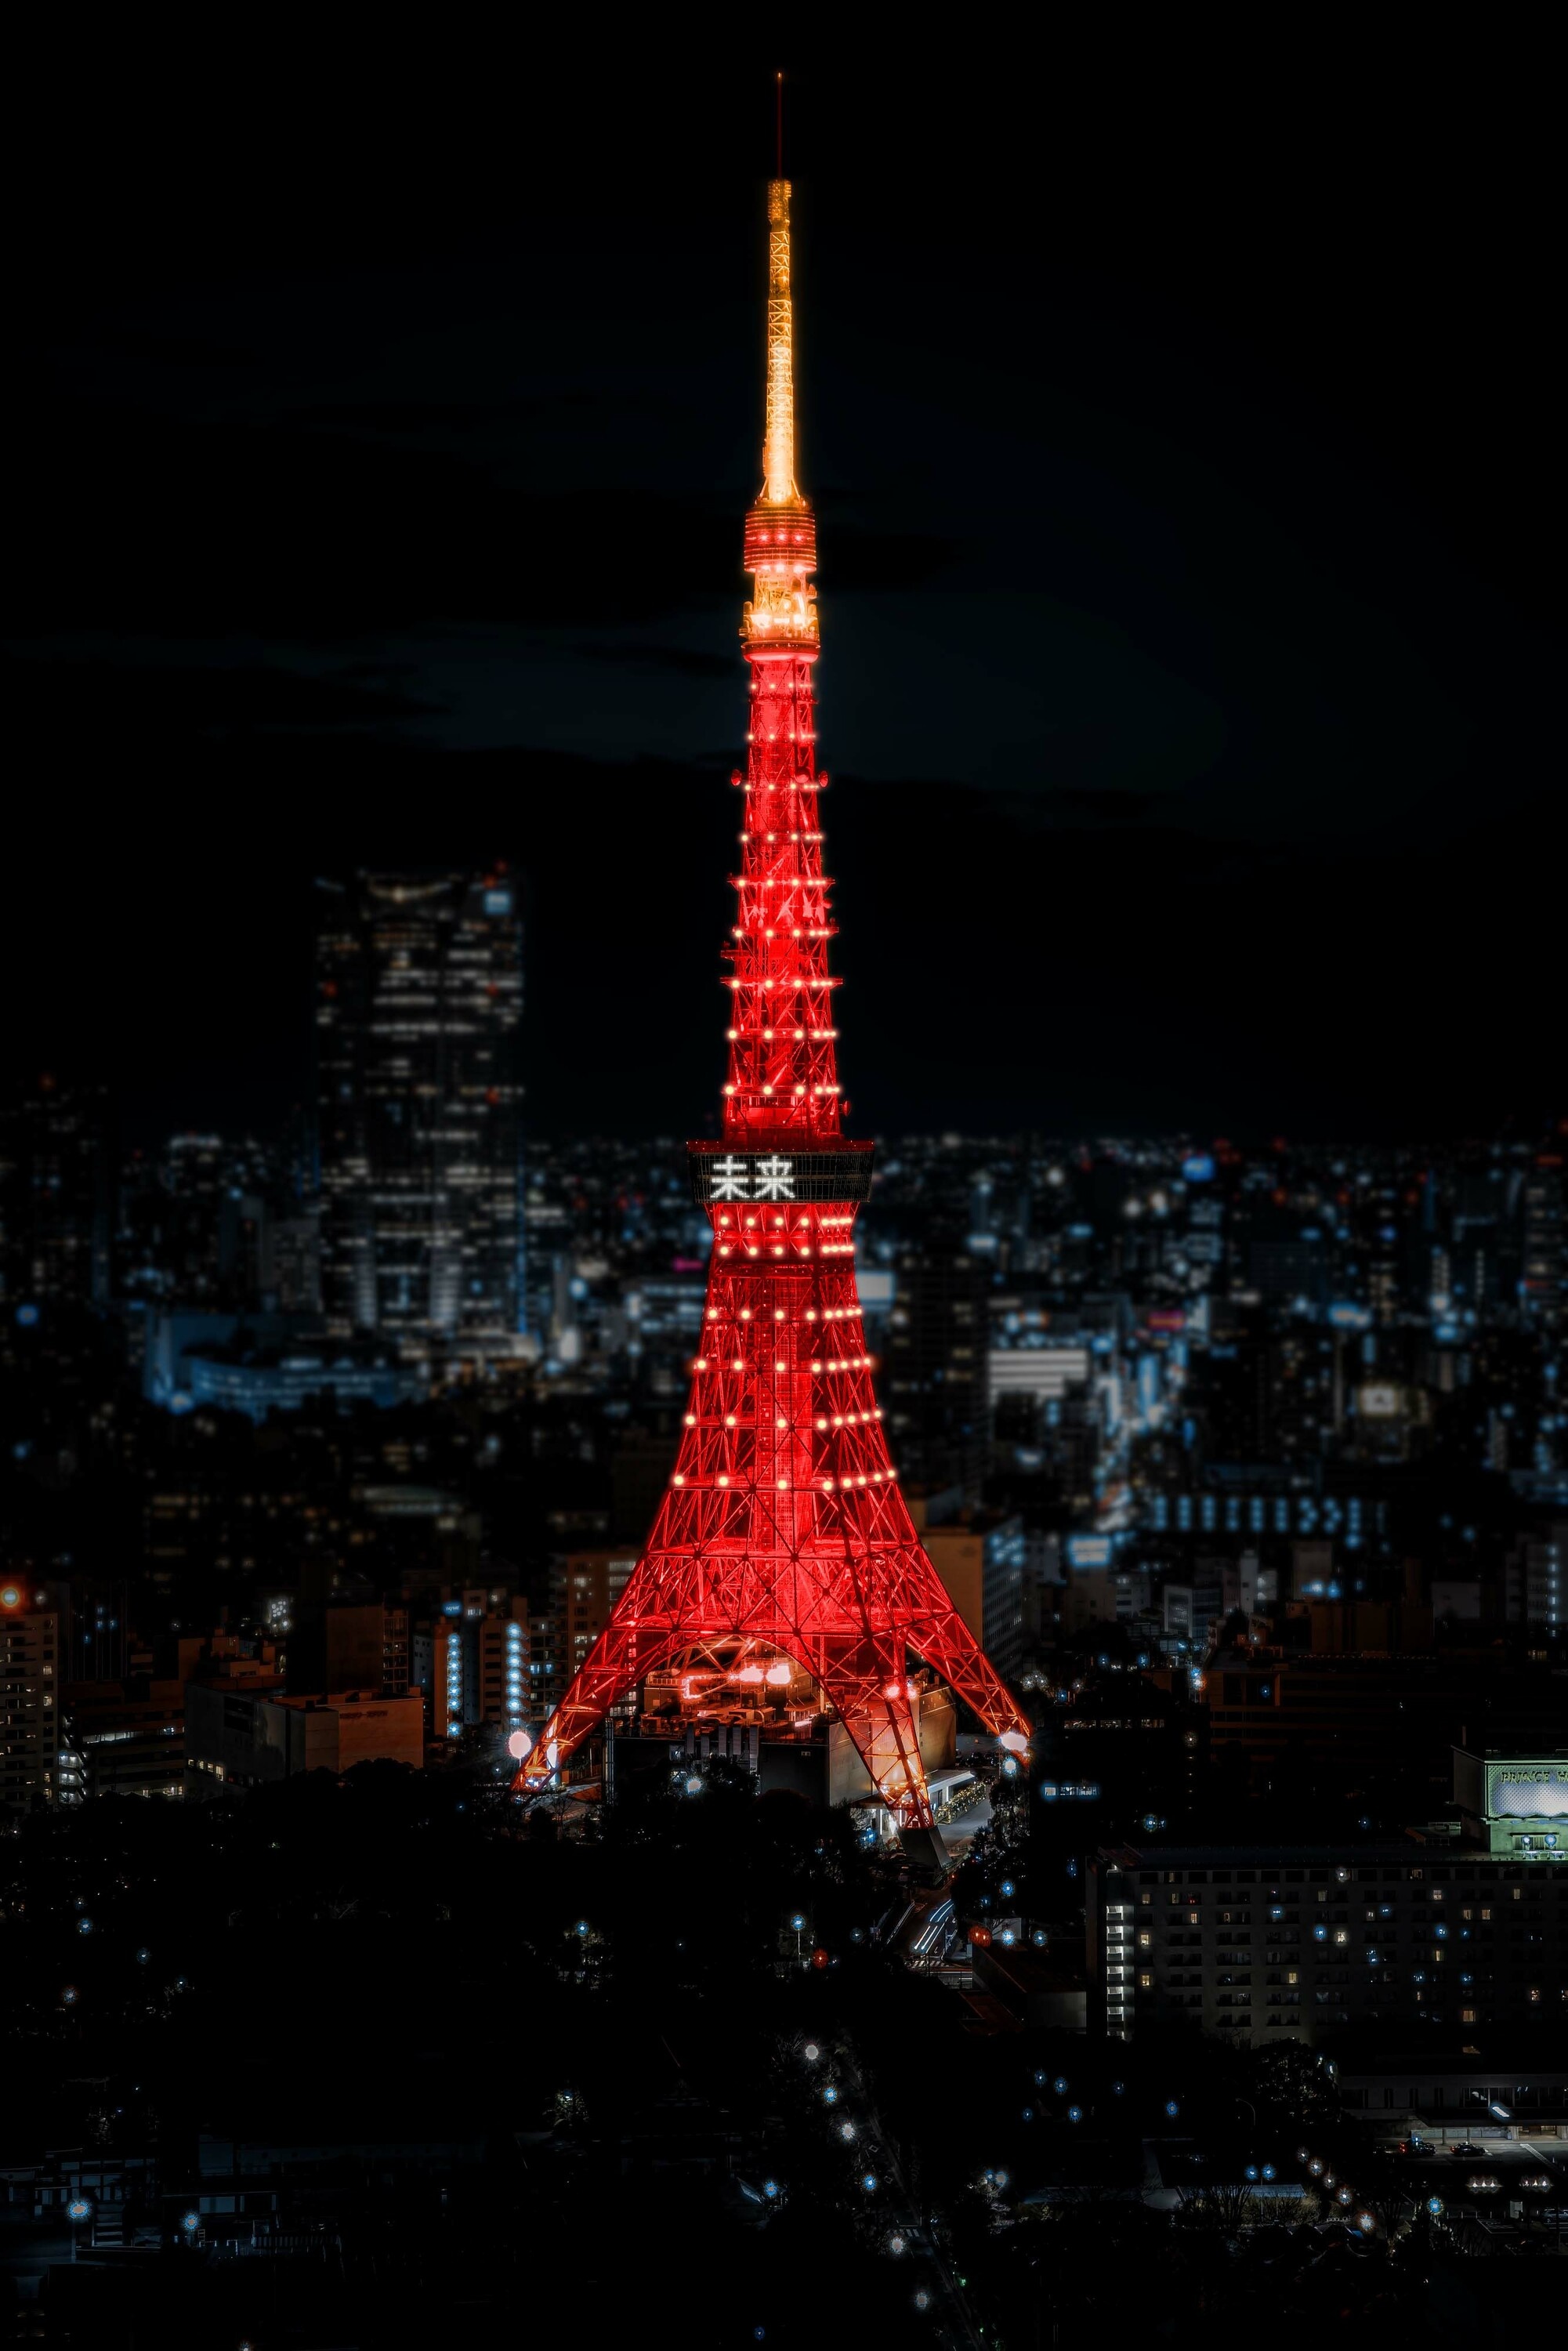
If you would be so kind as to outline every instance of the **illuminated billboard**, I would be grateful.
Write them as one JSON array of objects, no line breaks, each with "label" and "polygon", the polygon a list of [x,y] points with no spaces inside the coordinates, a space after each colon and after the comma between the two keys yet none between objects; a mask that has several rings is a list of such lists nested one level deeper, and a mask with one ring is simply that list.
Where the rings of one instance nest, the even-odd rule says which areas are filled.
[{"label": "illuminated billboard", "polygon": [[1568,1760],[1559,1762],[1519,1763],[1488,1762],[1486,1803],[1489,1819],[1529,1821],[1568,1819]]}]

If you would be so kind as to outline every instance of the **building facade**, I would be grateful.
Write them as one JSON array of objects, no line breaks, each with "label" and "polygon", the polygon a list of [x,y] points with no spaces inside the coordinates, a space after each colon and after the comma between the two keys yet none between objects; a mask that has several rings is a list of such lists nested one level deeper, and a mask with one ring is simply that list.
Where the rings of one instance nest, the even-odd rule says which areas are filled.
[{"label": "building facade", "polygon": [[62,1770],[60,1702],[68,1651],[70,1623],[68,1591],[54,1584],[36,1584],[21,1574],[0,1579],[0,1813],[32,1810],[58,1802]]},{"label": "building facade", "polygon": [[307,1696],[192,1682],[185,1689],[185,1795],[197,1800],[219,1795],[225,1789],[269,1785],[318,1768],[340,1775],[362,1761],[392,1761],[420,1770],[423,1762],[423,1708],[418,1693],[340,1692],[327,1696]]},{"label": "building facade", "polygon": [[524,1314],[519,1050],[522,997],[521,929],[514,887],[501,868],[490,873],[358,874],[347,884],[319,884],[316,952],[316,1023],[322,1305],[332,1333],[374,1332],[418,1360],[438,1348],[462,1356],[503,1357],[517,1352]]},{"label": "building facade", "polygon": [[1142,2024],[1179,2022],[1247,2044],[1268,2045],[1284,2036],[1311,2043],[1352,2025],[1477,2027],[1568,2022],[1568,1864],[1531,1862],[1409,1841],[1366,1847],[1126,1847],[1101,1852],[1092,1864],[1088,1920],[1089,1972],[1111,2037],[1130,2037]]}]

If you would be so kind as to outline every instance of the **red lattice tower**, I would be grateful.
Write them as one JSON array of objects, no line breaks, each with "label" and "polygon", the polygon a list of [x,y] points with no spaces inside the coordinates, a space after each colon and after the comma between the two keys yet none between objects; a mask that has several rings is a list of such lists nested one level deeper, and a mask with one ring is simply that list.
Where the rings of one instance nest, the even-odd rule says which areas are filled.
[{"label": "red lattice tower", "polygon": [[852,1228],[870,1186],[873,1145],[843,1137],[827,945],[833,933],[821,855],[812,676],[817,652],[815,517],[795,485],[788,181],[770,182],[767,432],[763,489],[745,525],[745,567],[755,581],[742,632],[752,696],[747,773],[734,776],[746,812],[728,988],[733,998],[721,1142],[689,1145],[695,1193],[715,1228],[704,1328],[676,1464],[643,1554],[518,1777],[518,1788],[543,1788],[628,1690],[691,1650],[732,1642],[795,1659],[843,1722],[901,1830],[933,1828],[909,1677],[911,1651],[967,1703],[987,1729],[1022,1753],[1030,1727],[958,1614],[921,1545],[888,1455],[856,1285]]}]

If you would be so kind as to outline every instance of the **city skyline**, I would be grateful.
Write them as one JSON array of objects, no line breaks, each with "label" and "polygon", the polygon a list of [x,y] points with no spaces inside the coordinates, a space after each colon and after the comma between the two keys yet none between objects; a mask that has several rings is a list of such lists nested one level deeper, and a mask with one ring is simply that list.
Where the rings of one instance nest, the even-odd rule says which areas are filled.
[{"label": "city skyline", "polygon": [[888,2333],[938,2351],[1153,2334],[1174,2348],[1268,2325],[1283,2346],[1464,2328],[1507,2342],[1551,2325],[1568,2200],[1568,1116],[1555,1040],[1562,814],[1549,628],[1546,90],[1524,35],[1116,24],[867,48],[826,29],[791,60],[684,26],[576,69],[559,27],[514,58],[440,26],[403,56],[392,36],[281,44],[275,101],[265,25],[83,37],[18,107],[12,609],[0,657],[21,775],[0,1080],[0,1928],[8,1969],[0,2296],[29,2341],[384,2346],[591,2312],[617,2339],[800,2351]]}]

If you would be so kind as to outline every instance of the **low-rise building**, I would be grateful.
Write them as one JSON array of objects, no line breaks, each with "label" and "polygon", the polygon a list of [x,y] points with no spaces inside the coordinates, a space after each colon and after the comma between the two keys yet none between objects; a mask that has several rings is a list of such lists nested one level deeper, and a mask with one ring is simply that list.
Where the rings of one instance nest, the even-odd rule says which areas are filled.
[{"label": "low-rise building", "polygon": [[178,1799],[183,1796],[184,1779],[184,1693],[183,1682],[150,1680],[76,1683],[68,1687],[63,1709],[59,1761],[61,1802],[69,1803],[105,1794]]},{"label": "low-rise building", "polygon": [[1568,2019],[1568,1864],[1533,1863],[1409,1841],[1379,1846],[1124,1847],[1101,1852],[1092,1865],[1088,1910],[1089,1972],[1109,2034],[1127,2038],[1144,2022],[1185,2021],[1198,2029],[1259,2046],[1287,2036],[1312,2043],[1353,2025],[1482,2028]]},{"label": "low-rise building", "polygon": [[340,1775],[364,1761],[393,1761],[419,1769],[423,1763],[423,1707],[419,1693],[341,1692],[315,1696],[192,1682],[186,1688],[185,1793],[197,1799],[217,1795],[226,1788],[268,1785],[318,1768]]}]

